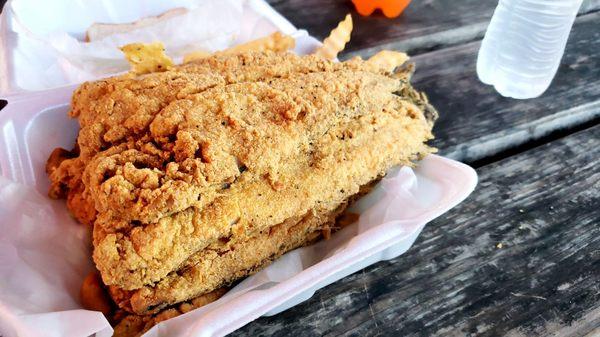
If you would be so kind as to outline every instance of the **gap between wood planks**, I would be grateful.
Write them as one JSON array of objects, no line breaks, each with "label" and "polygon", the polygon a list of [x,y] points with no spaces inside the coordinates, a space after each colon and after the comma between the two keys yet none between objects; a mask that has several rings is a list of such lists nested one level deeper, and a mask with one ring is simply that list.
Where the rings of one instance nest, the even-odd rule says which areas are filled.
[{"label": "gap between wood planks", "polygon": [[474,67],[480,42],[475,42],[439,50],[414,57],[418,69],[413,79],[414,86],[428,93],[434,106],[439,107],[440,117],[434,130],[437,138],[433,143],[443,155],[478,167],[587,128],[600,123],[600,83],[597,76],[600,64],[593,56],[598,46],[600,34],[595,28],[600,19],[600,11],[578,17],[557,76],[547,92],[539,98],[528,100],[514,100],[501,97],[490,87],[479,83]]},{"label": "gap between wood planks", "polygon": [[[593,118],[595,119],[574,124],[563,128],[551,129],[550,127],[548,133],[538,138],[534,138],[526,142],[509,148],[487,157],[486,157],[466,163],[474,168],[478,168],[521,153],[560,139],[581,131],[588,129],[600,124],[600,117]],[[600,101],[595,103],[600,106]]]}]

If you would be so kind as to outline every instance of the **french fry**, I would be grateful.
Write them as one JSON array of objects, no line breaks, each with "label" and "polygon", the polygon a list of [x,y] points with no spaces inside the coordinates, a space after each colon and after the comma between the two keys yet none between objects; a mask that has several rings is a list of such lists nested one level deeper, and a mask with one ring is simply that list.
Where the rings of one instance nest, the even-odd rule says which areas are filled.
[{"label": "french fry", "polygon": [[396,68],[400,66],[406,62],[409,58],[407,54],[400,52],[385,50],[383,50],[374,55],[366,61],[366,64],[374,69],[387,72],[392,72]]},{"label": "french fry", "polygon": [[353,24],[351,15],[347,14],[344,20],[340,22],[336,28],[332,30],[329,36],[323,41],[323,45],[315,51],[315,55],[331,60],[335,59],[339,53],[344,49],[346,44],[350,39],[351,33],[353,29]]},{"label": "french fry", "polygon": [[163,43],[157,42],[148,44],[140,43],[134,43],[126,45],[119,49],[124,53],[127,60],[131,66],[131,72],[139,75],[153,72],[157,72],[169,70],[173,65],[173,61],[164,53],[165,49]]},{"label": "french fry", "polygon": [[[216,55],[220,55],[235,54],[250,51],[269,51],[280,52],[295,48],[295,41],[291,36],[283,34],[279,32],[276,32],[268,36],[254,40],[214,53]],[[210,53],[203,51],[196,51],[185,55],[183,61],[185,63],[207,57],[211,55]]]}]

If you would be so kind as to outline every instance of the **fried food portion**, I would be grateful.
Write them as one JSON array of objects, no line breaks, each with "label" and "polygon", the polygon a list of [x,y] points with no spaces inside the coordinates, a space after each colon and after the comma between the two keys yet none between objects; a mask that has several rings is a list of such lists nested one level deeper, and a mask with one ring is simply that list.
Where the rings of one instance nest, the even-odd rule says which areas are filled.
[{"label": "fried food portion", "polygon": [[171,308],[166,309],[153,315],[142,316],[133,314],[127,315],[119,320],[119,322],[114,328],[113,337],[139,337],[149,330],[155,325],[168,319],[173,318],[213,302],[215,301],[225,294],[227,290],[226,288],[221,288],[200,296]]},{"label": "fried food portion", "polygon": [[[88,163],[83,178],[85,184],[96,203],[96,210],[124,220],[150,223],[193,206],[200,208],[209,203],[227,186],[243,176],[244,180],[255,181],[264,176],[272,184],[277,184],[278,177],[298,155],[304,155],[328,130],[368,113],[361,109],[378,103],[384,96],[399,88],[394,86],[397,81],[367,72],[342,71],[311,74],[298,74],[294,79],[271,79],[270,83],[258,82],[220,86],[172,103],[157,114],[149,126],[148,141],[129,149],[119,149],[98,155]],[[378,93],[360,98],[357,96],[370,89]],[[330,109],[331,114],[319,113],[322,108]],[[349,103],[344,106],[337,102],[347,99]],[[304,117],[312,118],[308,124],[303,121]],[[334,81],[342,79],[344,84],[338,85]],[[306,83],[312,83],[312,87],[306,87]],[[354,82],[357,75],[362,79]],[[111,207],[119,203],[119,208]]]},{"label": "fried food portion", "polygon": [[[155,285],[147,286],[132,292],[123,292],[113,288],[111,292],[119,301],[121,307],[134,313],[144,315],[161,310],[165,307],[193,298],[219,287],[230,284],[239,279],[258,271],[283,254],[298,247],[312,243],[322,235],[323,230],[334,226],[336,217],[346,208],[346,202],[333,211],[310,212],[304,215],[291,217],[282,223],[266,229],[247,237],[234,236],[220,240],[210,245],[205,249],[191,256],[178,271],[172,272]],[[129,302],[123,300],[129,297]]]},{"label": "fried food portion", "polygon": [[178,271],[172,272],[156,284],[132,291],[126,291],[113,286],[109,288],[111,295],[119,307],[127,311],[142,315],[152,314],[167,306],[196,297],[219,286],[228,285],[235,281],[258,271],[283,254],[298,247],[310,244],[322,238],[327,239],[330,234],[358,220],[360,215],[345,211],[346,207],[361,196],[369,192],[378,179],[362,187],[359,192],[333,210],[328,212],[315,210],[303,215],[290,218],[282,223],[247,237],[234,236],[218,240],[205,249],[192,255]]},{"label": "fried food portion", "polygon": [[367,72],[343,71],[300,75],[292,79],[273,79],[269,85],[257,82],[219,87],[177,102],[162,110],[150,126],[153,142],[172,149],[153,155],[157,148],[128,150],[108,156],[98,156],[88,164],[83,179],[102,214],[96,222],[94,230],[94,258],[105,282],[129,290],[158,281],[180,265],[192,254],[222,237],[247,234],[248,230],[268,228],[315,207],[325,205],[333,209],[360,187],[395,165],[407,163],[430,150],[422,143],[431,137],[429,124],[416,106],[393,93],[401,89],[398,80]]},{"label": "fried food portion", "polygon": [[120,48],[125,55],[126,59],[130,63],[132,72],[136,75],[165,71],[173,67],[173,62],[165,53],[165,49],[163,44],[159,42],[149,43],[150,44],[138,43],[134,43],[126,45]]},{"label": "fried food portion", "polygon": [[[260,234],[300,222],[306,215],[317,215],[314,226],[330,223],[330,215],[366,185],[396,165],[406,165],[433,150],[424,143],[430,138],[435,111],[428,105],[426,97],[412,88],[408,82],[408,67],[393,73],[391,67],[403,61],[398,57],[389,62],[353,60],[336,64],[318,57],[266,52],[215,56],[189,63],[164,72],[137,76],[130,75],[84,84],[74,93],[71,115],[79,118],[81,129],[78,139],[79,151],[74,158],[58,154],[59,162],[51,165],[52,190],[71,199],[94,209],[94,260],[105,284],[111,286],[114,302],[135,312],[144,313],[191,298],[246,274],[269,259],[266,252],[277,255],[305,242],[320,231],[300,231],[297,237],[287,234],[278,239],[263,237],[265,250],[255,254],[235,255]],[[213,251],[236,244],[241,244],[219,256]],[[212,275],[214,266],[221,266],[222,275]],[[271,239],[284,245],[269,246]]]},{"label": "fried food portion", "polygon": [[136,142],[142,141],[150,124],[159,111],[178,99],[221,85],[258,81],[266,82],[270,78],[285,78],[298,73],[331,72],[342,67],[363,66],[355,60],[341,64],[333,64],[311,56],[301,57],[290,54],[258,53],[248,53],[239,55],[218,56],[205,59],[177,67],[171,71],[138,77],[128,75],[95,82],[85,83],[73,94],[71,116],[79,118],[81,130],[78,139],[78,152],[76,156],[54,164],[56,167],[50,173],[51,186],[49,194],[53,197],[66,197],[78,201],[70,210],[82,223],[91,223],[95,217],[95,208],[94,201],[83,186],[81,177],[86,164],[100,151],[110,152],[134,147]]},{"label": "fried food portion", "polygon": [[398,67],[404,64],[409,58],[407,54],[400,52],[384,50],[385,51],[381,51],[374,55],[366,61],[367,65],[376,69],[382,70],[386,71],[391,72]]},{"label": "fried food portion", "polygon": [[112,308],[108,294],[97,272],[91,272],[85,278],[80,289],[80,302],[85,309],[102,312],[106,316],[110,314]]}]

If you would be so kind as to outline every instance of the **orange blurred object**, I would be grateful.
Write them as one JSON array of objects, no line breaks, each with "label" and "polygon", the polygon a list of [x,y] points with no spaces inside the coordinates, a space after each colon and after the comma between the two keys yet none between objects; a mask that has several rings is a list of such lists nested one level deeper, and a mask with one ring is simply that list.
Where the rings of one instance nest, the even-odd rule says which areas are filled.
[{"label": "orange blurred object", "polygon": [[360,15],[367,16],[372,14],[376,9],[380,9],[387,18],[393,18],[399,16],[409,4],[412,0],[352,0],[355,6],[357,11]]}]

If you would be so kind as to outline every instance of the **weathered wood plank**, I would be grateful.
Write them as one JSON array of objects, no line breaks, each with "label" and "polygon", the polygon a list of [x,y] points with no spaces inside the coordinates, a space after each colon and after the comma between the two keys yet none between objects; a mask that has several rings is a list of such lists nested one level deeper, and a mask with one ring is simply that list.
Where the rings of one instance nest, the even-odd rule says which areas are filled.
[{"label": "weathered wood plank", "polygon": [[405,255],[388,262],[381,262],[318,291],[310,300],[276,316],[261,318],[237,331],[232,336],[334,336],[338,335],[351,336],[550,336],[584,336],[600,326],[600,198],[600,146],[600,125],[479,169],[480,183],[472,196],[456,208],[427,226],[416,243]]},{"label": "weathered wood plank", "polygon": [[515,100],[502,97],[492,87],[485,85],[478,80],[475,67],[479,43],[476,42],[420,55],[413,58],[417,67],[413,81],[416,87],[426,92],[441,114],[434,130],[437,139],[432,143],[441,150],[441,154],[467,162],[473,162],[500,152],[543,137],[558,130],[575,127],[580,124],[600,119],[600,57],[596,56],[600,48],[600,12],[578,16],[557,75],[548,90],[539,98],[528,100]]},{"label": "weathered wood plank", "polygon": [[[370,55],[382,49],[404,50],[414,55],[426,51],[477,40],[482,38],[498,0],[424,1],[413,1],[400,18],[388,19],[379,13],[369,17],[363,17],[357,14],[350,0],[323,1],[319,0],[267,0],[271,5],[298,27],[307,29],[310,34],[320,39],[324,38],[347,13],[352,13],[355,24],[351,42],[347,47],[347,52],[342,58],[358,54]],[[600,0],[586,0],[580,9],[581,14],[593,12],[600,9]]]},{"label": "weathered wood plank", "polygon": [[[266,0],[297,27],[306,29],[314,36],[320,39],[326,37],[331,29],[348,13],[353,13],[355,24],[352,41],[349,45],[345,57],[356,55],[359,50],[361,54],[370,55],[381,49],[403,50],[415,55],[422,52],[482,39],[498,0],[424,1],[413,1],[400,18],[388,19],[379,13],[366,17],[359,16],[349,0],[322,1],[318,0]],[[600,9],[600,0],[584,0],[579,14],[591,13]],[[0,11],[3,7],[7,0],[0,0]]]}]

